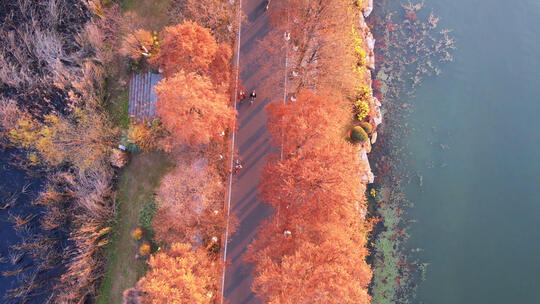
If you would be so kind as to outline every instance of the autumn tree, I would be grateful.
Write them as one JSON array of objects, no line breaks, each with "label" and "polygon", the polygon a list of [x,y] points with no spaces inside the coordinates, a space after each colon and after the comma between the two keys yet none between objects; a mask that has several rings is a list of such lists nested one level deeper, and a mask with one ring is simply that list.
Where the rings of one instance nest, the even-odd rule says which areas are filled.
[{"label": "autumn tree", "polygon": [[149,56],[154,45],[154,41],[152,33],[150,31],[139,29],[132,33],[128,33],[123,39],[121,47],[119,51],[121,55],[128,56],[133,59],[137,59],[146,54],[146,56]]},{"label": "autumn tree", "polygon": [[[255,59],[264,71],[270,74],[269,79],[264,81],[272,82],[274,87],[278,83],[282,84],[283,74],[287,72],[289,92],[297,92],[303,88],[316,89],[323,87],[329,87],[348,96],[352,94],[364,75],[361,71],[357,70],[357,60],[352,47],[355,37],[353,32],[359,12],[351,9],[351,2],[344,0],[324,0],[318,1],[296,0],[287,1],[281,0],[272,1],[271,18],[273,29],[260,43],[256,49]],[[287,52],[287,67],[283,62]]]},{"label": "autumn tree", "polygon": [[272,221],[267,221],[259,228],[256,239],[250,246],[247,253],[248,260],[255,264],[255,275],[253,290],[268,303],[369,303],[370,298],[367,293],[367,288],[372,276],[371,270],[365,260],[368,253],[366,247],[366,234],[372,225],[359,215],[360,209],[356,212],[344,217],[320,221],[313,218],[304,218],[303,222],[297,219],[291,220],[281,216],[279,223]]},{"label": "autumn tree", "polygon": [[118,130],[114,128],[106,116],[102,113],[94,109],[82,108],[75,108],[72,114],[68,116],[53,114],[46,115],[42,121],[25,118],[19,120],[17,126],[10,131],[10,137],[12,141],[18,144],[23,148],[37,151],[40,157],[49,165],[55,166],[65,163],[69,163],[82,171],[92,167],[100,166],[107,157],[114,145]]},{"label": "autumn tree", "polygon": [[253,286],[254,291],[268,303],[370,303],[367,288],[371,278],[371,271],[365,260],[368,253],[366,247],[366,236],[372,226],[366,219],[366,205],[363,199],[365,188],[360,179],[362,168],[354,147],[339,137],[320,137],[310,139],[299,149],[283,161],[274,160],[269,162],[263,170],[260,187],[262,199],[276,210],[275,218],[262,224],[247,254],[248,260],[255,264],[255,278]]},{"label": "autumn tree", "polygon": [[370,297],[366,290],[371,278],[371,271],[365,260],[365,255],[357,254],[358,248],[341,246],[341,239],[327,239],[323,243],[304,242],[290,255],[283,256],[279,263],[274,263],[269,260],[263,260],[263,263],[257,264],[260,273],[256,276],[253,287],[254,291],[264,299],[266,303],[333,303],[337,304],[346,303],[370,303]]},{"label": "autumn tree", "polygon": [[218,88],[222,91],[226,91],[230,83],[231,72],[229,63],[232,56],[232,50],[228,45],[224,44],[219,44],[214,57],[208,69],[208,76]]},{"label": "autumn tree", "polygon": [[191,20],[210,30],[220,43],[229,43],[234,35],[234,31],[236,28],[235,12],[236,6],[231,6],[230,0],[209,0],[205,1],[193,0],[177,0],[178,4],[178,15],[185,20]]},{"label": "autumn tree", "polygon": [[222,223],[222,200],[223,188],[219,181],[219,176],[215,169],[209,166],[204,159],[199,159],[192,162],[181,161],[176,168],[170,171],[162,180],[157,195],[158,211],[153,221],[153,227],[156,234],[156,240],[170,244],[179,241],[196,243],[198,238],[208,240],[214,236],[220,237],[219,229]]},{"label": "autumn tree", "polygon": [[197,74],[181,71],[171,78],[166,78],[156,85],[154,89],[157,95],[157,99],[156,112],[161,118],[165,127],[171,132],[173,137],[179,142],[184,142],[190,145],[204,144],[219,136],[223,132],[232,127],[236,114],[236,110],[229,106],[229,100],[226,94],[218,91],[209,78]]},{"label": "autumn tree", "polygon": [[144,123],[131,123],[127,131],[127,142],[135,144],[143,151],[150,151],[158,147],[161,140],[168,135],[161,122],[159,119],[153,119],[149,125]]},{"label": "autumn tree", "polygon": [[0,98],[0,145],[7,145],[9,141],[9,132],[17,127],[21,119],[27,120],[30,119],[29,115],[23,111],[20,110],[14,100],[4,98]]},{"label": "autumn tree", "polygon": [[294,152],[312,139],[337,138],[343,135],[344,131],[344,125],[351,119],[350,107],[340,94],[331,94],[329,91],[321,90],[316,93],[310,90],[303,89],[296,96],[297,101],[284,104],[280,101],[274,101],[265,107],[269,114],[268,123],[268,128],[277,145],[283,144],[284,154],[288,155]]},{"label": "autumn tree", "polygon": [[218,288],[217,284],[219,271],[219,263],[212,261],[203,248],[195,248],[187,244],[175,243],[169,249],[159,252],[151,257],[149,263],[150,269],[138,284],[144,293],[143,303],[162,304],[175,304],[192,303],[196,304],[213,303],[218,295],[217,292]]},{"label": "autumn tree", "polygon": [[[157,56],[150,58],[151,62],[158,65],[163,71],[164,77],[170,77],[182,70],[188,73],[197,73],[202,76],[210,77],[214,84],[219,85],[223,82],[223,79],[218,78],[224,71],[229,72],[229,66],[228,62],[232,54],[230,47],[224,44],[218,44],[215,38],[212,34],[209,29],[204,28],[192,21],[186,21],[175,26],[166,27],[163,34],[163,40],[161,44],[161,48]],[[223,71],[215,72],[211,72],[208,70],[218,68]]]},{"label": "autumn tree", "polygon": [[354,147],[340,138],[333,138],[320,142],[315,140],[305,145],[294,155],[282,161],[270,161],[263,169],[260,187],[261,195],[264,202],[276,208],[280,208],[281,212],[287,210],[293,216],[299,218],[316,218],[322,221],[332,214],[327,211],[331,210],[334,214],[343,215],[353,213],[357,202],[361,199],[365,186],[362,186],[361,177],[362,167]]}]

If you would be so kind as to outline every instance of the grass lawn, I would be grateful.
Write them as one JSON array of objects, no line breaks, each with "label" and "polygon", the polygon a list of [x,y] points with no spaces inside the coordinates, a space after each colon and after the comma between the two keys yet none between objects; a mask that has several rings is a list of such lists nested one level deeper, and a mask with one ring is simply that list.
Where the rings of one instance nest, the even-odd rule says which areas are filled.
[{"label": "grass lawn", "polygon": [[122,90],[113,96],[108,104],[108,111],[114,124],[122,128],[127,128],[130,122],[129,113],[129,91],[126,85]]},{"label": "grass lawn", "polygon": [[124,11],[129,11],[135,13],[138,17],[135,21],[142,29],[159,31],[160,30],[169,23],[169,18],[168,13],[172,0],[124,0],[121,6]]},{"label": "grass lawn", "polygon": [[143,205],[152,200],[154,192],[162,176],[172,167],[172,163],[164,153],[152,152],[145,154],[135,155],[128,166],[122,170],[118,184],[117,197],[118,211],[117,222],[113,239],[109,248],[109,258],[106,274],[101,284],[98,303],[107,304],[122,303],[122,294],[124,290],[133,287],[146,270],[146,262],[141,259],[135,259],[140,243],[131,237],[131,231],[138,226],[140,211]]}]

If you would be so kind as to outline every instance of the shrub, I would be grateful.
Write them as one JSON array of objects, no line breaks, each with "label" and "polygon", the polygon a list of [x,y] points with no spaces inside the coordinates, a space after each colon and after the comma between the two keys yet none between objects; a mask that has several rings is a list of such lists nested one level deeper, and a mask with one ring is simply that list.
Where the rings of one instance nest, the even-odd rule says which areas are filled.
[{"label": "shrub", "polygon": [[369,113],[369,104],[365,101],[359,99],[359,100],[356,101],[355,105],[357,113],[357,117],[359,121],[363,120]]},{"label": "shrub", "polygon": [[358,65],[363,66],[366,64],[366,51],[364,50],[362,37],[355,31],[354,27],[353,27],[351,32],[354,40],[354,52],[358,62],[357,63]]},{"label": "shrub", "polygon": [[127,289],[123,292],[123,297],[122,299],[124,304],[138,304],[142,303],[143,293],[143,292],[136,287],[131,288]]},{"label": "shrub", "polygon": [[143,243],[139,249],[139,251],[140,255],[145,256],[149,255],[151,250],[150,244],[146,243]]},{"label": "shrub", "polygon": [[351,141],[355,143],[358,143],[366,141],[368,139],[368,135],[367,134],[361,126],[356,126],[351,130],[350,137]]},{"label": "shrub", "polygon": [[150,32],[142,29],[137,29],[134,33],[130,33],[125,36],[120,49],[119,52],[121,55],[128,56],[133,59],[137,59],[142,58],[143,54],[147,56],[151,54],[156,41]]},{"label": "shrub", "polygon": [[362,86],[358,88],[356,93],[357,95],[357,99],[363,100],[367,100],[370,96],[372,92],[372,89],[368,86]]},{"label": "shrub", "polygon": [[128,161],[128,157],[127,153],[119,149],[114,148],[116,149],[112,149],[110,157],[110,162],[112,166],[119,168],[121,168],[126,165]]},{"label": "shrub", "polygon": [[156,147],[156,138],[152,131],[150,127],[145,124],[130,124],[127,135],[127,141],[134,144],[144,151],[149,151]]},{"label": "shrub", "polygon": [[143,232],[141,228],[137,228],[133,230],[131,234],[132,237],[137,240],[141,240],[143,235]]},{"label": "shrub", "polygon": [[373,129],[373,127],[371,123],[367,122],[360,122],[359,126],[363,128],[366,133],[368,134],[372,133]]},{"label": "shrub", "polygon": [[153,234],[152,224],[152,220],[155,215],[156,215],[157,211],[157,207],[155,202],[154,199],[153,199],[143,205],[139,216],[139,226]]}]

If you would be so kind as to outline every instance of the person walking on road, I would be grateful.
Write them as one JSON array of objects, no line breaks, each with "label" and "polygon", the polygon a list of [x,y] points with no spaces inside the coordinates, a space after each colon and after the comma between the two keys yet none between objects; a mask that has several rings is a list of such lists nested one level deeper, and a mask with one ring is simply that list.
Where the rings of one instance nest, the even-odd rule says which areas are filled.
[{"label": "person walking on road", "polygon": [[250,105],[252,105],[256,97],[256,93],[254,89],[250,95]]}]

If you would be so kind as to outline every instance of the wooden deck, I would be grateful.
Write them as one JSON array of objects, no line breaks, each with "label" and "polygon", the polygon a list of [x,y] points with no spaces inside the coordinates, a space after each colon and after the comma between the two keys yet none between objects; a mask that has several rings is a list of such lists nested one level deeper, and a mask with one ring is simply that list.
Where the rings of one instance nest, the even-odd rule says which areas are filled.
[{"label": "wooden deck", "polygon": [[162,79],[161,75],[152,73],[149,71],[145,73],[132,74],[130,78],[129,95],[129,114],[132,121],[139,122],[147,122],[156,117],[155,111],[156,97],[153,87]]}]

